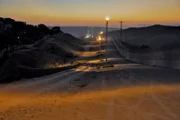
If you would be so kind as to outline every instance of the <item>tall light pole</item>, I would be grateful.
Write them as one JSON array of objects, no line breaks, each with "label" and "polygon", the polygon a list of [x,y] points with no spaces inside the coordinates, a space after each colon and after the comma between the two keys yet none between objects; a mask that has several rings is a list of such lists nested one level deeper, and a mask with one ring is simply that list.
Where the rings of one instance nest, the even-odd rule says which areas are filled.
[{"label": "tall light pole", "polygon": [[122,36],[123,32],[122,31],[122,27],[123,21],[119,21],[120,25],[120,40],[122,40]]},{"label": "tall light pole", "polygon": [[108,56],[107,52],[108,46],[108,25],[110,18],[108,17],[106,17],[106,64],[107,66]]},{"label": "tall light pole", "polygon": [[99,44],[100,54],[100,58],[101,60],[102,52],[101,54],[101,50],[102,42],[101,44],[102,40],[102,36],[104,33],[102,30],[100,33],[99,40]]},{"label": "tall light pole", "polygon": [[[104,33],[102,30],[100,33],[100,39],[99,37],[100,43],[100,50],[101,50],[101,46],[102,42],[101,44],[102,40],[102,36]],[[101,52],[102,51],[100,51],[100,52]]]},{"label": "tall light pole", "polygon": [[99,44],[99,49],[100,59],[101,57],[101,43],[102,39],[101,36],[98,36],[97,42],[98,40]]}]

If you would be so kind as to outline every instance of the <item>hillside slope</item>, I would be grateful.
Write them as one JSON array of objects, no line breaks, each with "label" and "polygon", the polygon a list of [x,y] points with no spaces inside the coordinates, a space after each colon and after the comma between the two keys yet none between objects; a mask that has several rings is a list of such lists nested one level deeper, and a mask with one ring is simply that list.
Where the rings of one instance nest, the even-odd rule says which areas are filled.
[{"label": "hillside slope", "polygon": [[15,51],[13,54],[9,54],[8,58],[2,67],[1,72],[0,70],[1,81],[3,81],[7,78],[9,82],[10,81],[21,78],[20,75],[19,66],[21,69],[21,67],[29,69],[38,69],[43,71],[43,69],[45,69],[62,68],[66,63],[70,63],[79,55],[75,53],[79,53],[84,51],[83,46],[86,42],[82,40],[76,38],[71,35],[63,33],[62,33],[55,35],[44,40],[35,46],[32,47],[32,48]]},{"label": "hillside slope", "polygon": [[[179,47],[180,43],[180,26],[174,27],[176,26],[169,26],[155,25],[153,26],[137,28],[130,28],[123,30],[123,41],[129,44],[137,46],[146,45],[152,48],[152,49],[156,49],[165,48],[165,49]],[[115,37],[119,39],[119,36],[120,32],[118,31],[114,31],[109,33],[110,36]]]}]

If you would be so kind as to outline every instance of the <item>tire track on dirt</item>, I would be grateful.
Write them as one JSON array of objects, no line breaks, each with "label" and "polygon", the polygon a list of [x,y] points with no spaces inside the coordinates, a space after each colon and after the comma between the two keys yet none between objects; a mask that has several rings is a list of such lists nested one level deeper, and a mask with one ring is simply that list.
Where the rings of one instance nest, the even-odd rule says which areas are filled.
[{"label": "tire track on dirt", "polygon": [[[48,87],[43,88],[38,90],[39,93],[50,92],[56,92],[60,90],[58,89],[65,88],[66,85],[69,85],[70,82],[81,77],[81,76],[85,74],[85,72],[77,72],[73,74],[74,75],[68,76],[69,77],[62,79],[64,80],[55,80],[57,81],[52,84],[49,84]],[[89,71],[91,69],[87,67],[87,68],[82,69],[85,70]]]},{"label": "tire track on dirt", "polygon": [[[55,82],[57,82],[57,80],[62,79],[63,79],[63,77],[71,76],[72,75],[78,72],[79,71],[71,70],[67,70],[69,71],[64,71],[62,74],[61,72],[56,75],[52,76],[48,76],[44,78],[45,77],[39,78],[38,77],[35,81],[34,79],[32,82],[30,78],[27,82],[25,82],[18,84],[13,84],[13,83],[9,85],[5,86],[6,87],[1,90],[2,91],[7,91],[5,90],[12,91],[19,90],[23,90],[23,91],[27,89],[32,90],[32,88],[34,89],[42,87],[44,87],[49,84],[51,84]],[[80,71],[83,70],[87,67],[81,67],[77,69]]]},{"label": "tire track on dirt", "polygon": [[[85,73],[78,71],[74,71],[76,72],[71,73],[73,72],[68,72],[68,74],[64,74],[54,77],[51,79],[46,79],[46,81],[41,80],[34,83],[34,82],[30,85],[36,85],[31,87],[35,87],[34,88],[30,88],[30,91],[32,92],[25,93],[23,94],[19,93],[21,94],[16,93],[16,95],[12,96],[10,95],[13,94],[13,91],[16,91],[12,89],[12,93],[11,92],[9,93],[5,91],[1,91],[5,93],[3,94],[7,94],[7,98],[5,95],[5,99],[1,99],[0,106],[0,112],[6,110],[7,110],[12,107],[19,106],[17,105],[22,104],[28,100],[30,100],[32,98],[45,92],[52,91],[50,90],[56,89],[60,86],[59,85],[63,86],[67,84],[68,84],[69,81],[75,78],[79,77]],[[86,67],[82,67],[82,68],[78,70],[84,70],[89,69]],[[47,82],[49,81],[53,82],[50,84]],[[60,78],[64,77],[62,80],[59,80]],[[73,77],[69,77],[69,73],[71,76]],[[36,83],[38,82],[38,84],[34,84]],[[41,85],[44,84],[44,86]],[[41,86],[38,85],[40,84]],[[59,79],[58,78],[59,76]]]}]

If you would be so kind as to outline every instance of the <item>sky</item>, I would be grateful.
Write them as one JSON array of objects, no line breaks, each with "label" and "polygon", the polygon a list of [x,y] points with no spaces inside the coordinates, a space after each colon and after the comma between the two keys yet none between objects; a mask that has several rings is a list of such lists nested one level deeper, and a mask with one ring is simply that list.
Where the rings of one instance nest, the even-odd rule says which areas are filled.
[{"label": "sky", "polygon": [[134,26],[143,25],[161,24],[176,25],[180,25],[180,0],[0,0],[0,17],[9,17],[20,21],[24,21],[31,24],[36,24],[43,23],[50,26],[56,25],[65,26],[103,26],[105,23],[105,17],[108,16],[111,18],[109,22],[111,26],[117,26],[119,25],[118,21],[123,21],[124,25]]}]

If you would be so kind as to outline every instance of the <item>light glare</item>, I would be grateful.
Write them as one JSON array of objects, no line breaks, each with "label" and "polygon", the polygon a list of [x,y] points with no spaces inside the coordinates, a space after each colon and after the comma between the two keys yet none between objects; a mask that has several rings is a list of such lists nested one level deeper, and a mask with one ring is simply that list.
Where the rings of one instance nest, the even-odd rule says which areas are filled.
[{"label": "light glare", "polygon": [[110,19],[110,17],[106,17],[106,21],[109,21]]}]

